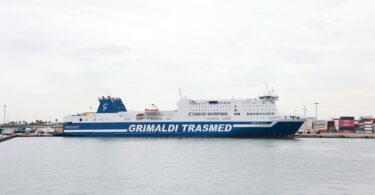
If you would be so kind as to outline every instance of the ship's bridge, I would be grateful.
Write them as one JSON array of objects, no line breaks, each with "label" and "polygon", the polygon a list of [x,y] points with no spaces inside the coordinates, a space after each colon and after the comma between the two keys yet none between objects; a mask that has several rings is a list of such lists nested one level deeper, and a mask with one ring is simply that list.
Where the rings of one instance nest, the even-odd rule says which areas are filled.
[{"label": "ship's bridge", "polygon": [[260,96],[259,99],[265,101],[269,101],[273,103],[279,99],[279,97],[278,96],[270,95],[266,95],[264,96]]},{"label": "ship's bridge", "polygon": [[267,90],[265,94],[266,95],[260,96],[259,95],[259,99],[263,101],[264,102],[268,101],[269,102],[274,103],[279,100],[279,98],[277,94],[276,96],[274,89],[272,88],[271,90],[266,84],[266,90]]}]

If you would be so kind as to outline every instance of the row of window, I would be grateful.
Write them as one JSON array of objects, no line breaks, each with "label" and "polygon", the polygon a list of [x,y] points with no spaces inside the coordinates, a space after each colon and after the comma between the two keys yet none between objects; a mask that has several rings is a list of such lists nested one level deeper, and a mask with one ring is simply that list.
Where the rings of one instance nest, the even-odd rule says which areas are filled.
[{"label": "row of window", "polygon": [[250,105],[252,106],[248,105],[244,105],[244,107],[271,107],[275,105],[262,104],[260,105]]},{"label": "row of window", "polygon": [[[231,107],[231,105],[223,105],[219,104],[215,105],[209,104],[211,105],[191,105],[191,107]],[[248,105],[246,105],[246,104],[242,106],[247,107],[270,107],[275,105],[264,104]]]},{"label": "row of window", "polygon": [[218,113],[208,113],[208,116],[226,116],[229,114],[225,112],[220,112]]},{"label": "row of window", "polygon": [[246,111],[274,111],[277,109],[243,109]]},{"label": "row of window", "polygon": [[229,114],[225,112],[206,113],[194,113],[190,112],[189,115],[190,116],[207,116],[205,115],[210,116],[226,116]]},{"label": "row of window", "polygon": [[[195,111],[227,111],[227,112],[231,110],[229,109],[194,109],[190,110],[194,112]],[[270,111],[275,110],[277,109],[243,109],[246,111]],[[234,109],[234,112],[237,112],[238,110],[239,109]]]},{"label": "row of window", "polygon": [[[207,113],[197,113],[191,112],[190,111],[189,116],[228,116],[228,113],[227,112],[223,112]],[[245,113],[249,116],[253,116],[266,115],[275,115],[275,113],[271,112],[267,112],[263,113]],[[239,113],[234,113],[234,115],[238,116],[241,114]]]},{"label": "row of window", "polygon": [[191,109],[193,110],[189,110],[192,111],[230,111],[230,109]]},{"label": "row of window", "polygon": [[191,105],[191,107],[232,107],[229,105],[221,105],[219,104],[215,105],[209,104],[211,105]]},{"label": "row of window", "polygon": [[[193,109],[198,107],[199,108],[205,108],[207,109],[221,107],[219,108],[223,108],[232,107],[230,106],[217,106],[213,105],[215,106],[191,106],[192,109],[193,107]],[[271,107],[271,108],[275,106],[271,106],[265,105],[267,106],[263,105],[257,105],[255,106],[243,106],[246,108],[250,108],[248,107],[252,108],[256,108],[263,107],[261,108],[266,107]],[[234,106],[234,108],[237,108],[237,106]]]},{"label": "row of window", "polygon": [[247,113],[247,115],[274,115],[276,114],[271,112],[271,113],[266,112],[268,113]]}]

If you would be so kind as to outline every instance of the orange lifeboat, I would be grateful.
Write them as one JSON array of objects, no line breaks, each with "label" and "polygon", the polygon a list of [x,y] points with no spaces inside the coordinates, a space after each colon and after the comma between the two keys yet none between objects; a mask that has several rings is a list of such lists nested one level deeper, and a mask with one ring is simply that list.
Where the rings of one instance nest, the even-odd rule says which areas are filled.
[{"label": "orange lifeboat", "polygon": [[152,105],[151,104],[152,108],[145,108],[145,111],[148,112],[158,112],[159,111],[158,107],[153,104]]},{"label": "orange lifeboat", "polygon": [[155,112],[160,111],[156,108],[150,108],[152,109],[148,108],[150,109],[146,108],[145,111],[148,112]]}]

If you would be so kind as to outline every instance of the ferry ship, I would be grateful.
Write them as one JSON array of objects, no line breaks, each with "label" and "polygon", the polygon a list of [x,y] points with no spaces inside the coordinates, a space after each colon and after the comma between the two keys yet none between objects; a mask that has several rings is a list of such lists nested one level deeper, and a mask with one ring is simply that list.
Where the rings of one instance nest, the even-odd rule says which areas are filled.
[{"label": "ferry ship", "polygon": [[120,98],[108,97],[103,97],[99,98],[99,106],[96,112],[90,112],[74,115],[65,116],[63,126],[62,136],[113,136],[136,137],[221,137],[244,138],[294,138],[295,134],[304,123],[304,119],[298,116],[288,115],[281,115],[277,110],[276,101],[280,98],[271,91],[266,94],[257,98],[239,99],[217,100],[195,100],[184,97],[180,94],[180,99],[177,104],[178,109],[171,111],[160,111],[158,107],[153,104],[150,108],[147,108],[143,111],[128,111]]}]

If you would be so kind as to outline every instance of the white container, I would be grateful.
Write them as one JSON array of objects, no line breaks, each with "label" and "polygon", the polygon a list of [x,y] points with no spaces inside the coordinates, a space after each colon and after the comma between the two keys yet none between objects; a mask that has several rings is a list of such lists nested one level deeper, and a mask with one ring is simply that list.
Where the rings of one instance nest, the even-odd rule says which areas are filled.
[{"label": "white container", "polygon": [[338,132],[339,128],[339,119],[334,119],[336,131],[337,130]]}]

